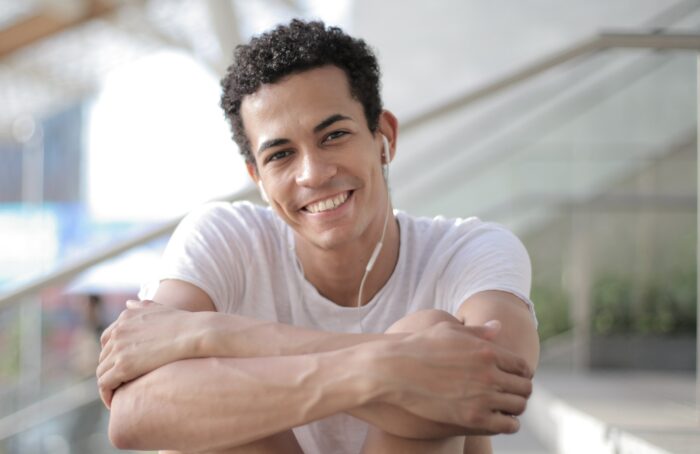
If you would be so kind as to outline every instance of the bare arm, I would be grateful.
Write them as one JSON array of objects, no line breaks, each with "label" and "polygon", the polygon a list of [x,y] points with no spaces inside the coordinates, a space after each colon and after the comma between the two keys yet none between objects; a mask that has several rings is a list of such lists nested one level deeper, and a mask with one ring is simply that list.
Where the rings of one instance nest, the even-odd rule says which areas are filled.
[{"label": "bare arm", "polygon": [[[532,316],[524,302],[512,294],[498,291],[488,291],[475,295],[463,303],[458,312],[458,317],[466,324],[478,324],[493,320],[498,320],[502,326],[500,332],[493,340],[497,344],[517,354],[526,360],[531,370],[535,372],[539,357],[539,340]],[[464,454],[485,453],[492,453],[489,437],[468,437],[465,441]]]},{"label": "bare arm", "polygon": [[348,364],[359,365],[358,351],[343,350],[324,354],[256,359],[223,359],[215,358],[184,360],[166,365],[118,389],[112,403],[109,432],[112,443],[121,449],[170,449],[186,451],[210,450],[241,445],[361,404],[368,395],[362,387],[366,382],[358,371],[362,368],[348,368]]},{"label": "bare arm", "polygon": [[[170,347],[165,350],[175,362],[160,358],[166,364],[136,379],[118,387],[112,400],[110,387],[102,386],[106,375],[114,369],[122,369],[116,375],[135,371],[127,367],[112,367],[99,370],[101,392],[111,406],[109,432],[113,445],[123,449],[170,449],[186,451],[208,450],[238,446],[360,404],[358,400],[370,396],[362,387],[365,382],[355,372],[364,368],[356,363],[364,361],[356,352],[345,350],[316,355],[257,358],[224,358],[178,359],[209,355],[206,349],[217,344],[204,342],[211,318],[220,314],[206,312],[216,310],[208,295],[195,286],[179,281],[164,281],[154,298],[169,308],[199,312],[185,317],[168,317],[180,311],[157,313],[141,310],[134,311],[145,329],[139,330],[142,342],[159,342],[164,338]],[[111,359],[109,352],[124,348],[124,355],[113,355],[125,365],[133,366],[133,360],[146,355],[110,341],[129,333],[134,326],[128,323],[116,323],[104,333],[102,359]],[[243,328],[263,324],[253,318]],[[167,331],[159,331],[165,326]]]},{"label": "bare arm", "polygon": [[475,295],[463,303],[458,312],[457,316],[466,325],[481,325],[491,320],[498,320],[502,326],[500,333],[492,340],[497,344],[514,353],[525,360],[532,371],[536,369],[539,358],[539,339],[532,315],[525,303],[513,294],[501,291],[485,291]]},{"label": "bare arm", "polygon": [[[307,373],[294,367],[277,365],[284,358],[258,358],[245,360],[240,359],[218,360],[216,369],[210,372],[211,364],[205,361],[186,362],[196,368],[178,366],[182,361],[161,368],[120,389],[115,397],[109,432],[116,444],[128,447],[167,447],[158,443],[168,441],[177,449],[190,449],[191,444],[198,446],[211,440],[226,441],[222,446],[232,446],[269,435],[268,431],[252,430],[242,421],[250,416],[245,406],[235,405],[225,407],[228,417],[222,419],[236,426],[218,425],[205,418],[201,419],[210,430],[222,429],[213,437],[205,430],[197,430],[193,435],[182,424],[192,428],[190,415],[199,415],[198,411],[220,403],[217,392],[209,401],[205,398],[190,399],[181,404],[173,395],[187,394],[185,390],[212,387],[217,391],[220,381],[214,379],[217,375],[233,374],[228,380],[243,380],[242,376],[236,374],[238,365],[253,365],[263,378],[269,374],[285,378],[285,382],[295,382],[294,373]],[[406,362],[417,361],[417,369],[421,367],[421,356],[415,347],[385,348],[388,342],[373,342],[372,351],[382,353],[371,358],[381,357],[383,361],[370,363],[384,367],[374,367],[343,360],[345,369],[365,372],[372,369],[383,369],[377,374],[392,383],[390,387],[380,380],[375,380],[376,387],[355,399],[363,403],[340,409],[334,408],[330,414],[346,410],[381,427],[412,434],[427,438],[437,437],[474,430],[487,433],[513,431],[512,421],[492,421],[480,414],[481,403],[464,398],[467,407],[479,409],[463,414],[450,414],[448,407],[457,407],[457,399],[448,402],[430,398],[430,393],[444,393],[445,389],[430,389],[431,381],[417,385],[412,383],[416,376],[403,371]],[[239,344],[233,339],[242,339],[240,345],[248,345],[247,355],[259,354],[292,353],[290,345],[300,349],[339,347],[348,344],[362,344],[381,338],[396,341],[401,339],[410,340],[406,335],[341,335],[333,338],[333,333],[317,332],[276,324],[277,329],[270,330],[271,324],[239,317],[232,323],[237,316],[223,316],[219,314],[189,314],[186,325],[177,325],[183,319],[180,314],[171,323],[159,324],[169,326],[173,331],[170,336],[159,334],[150,329],[142,330],[156,340],[167,339],[171,349],[181,355],[186,349],[182,347],[201,336],[190,333],[201,333],[197,327],[205,317],[214,316],[209,322],[226,319],[224,326],[234,326],[234,332],[225,332],[233,347]],[[283,430],[303,423],[300,416],[273,410],[282,402],[265,390],[271,385],[262,380],[250,380],[244,396],[257,396],[257,402],[268,402],[267,410],[275,421],[265,421],[264,428],[279,428]],[[156,298],[169,301],[174,307],[183,307],[182,301],[194,309],[214,308],[205,293],[195,287],[187,285],[162,285]],[[483,391],[484,385],[474,386],[480,378],[480,369],[460,370],[460,364],[493,364],[497,354],[481,355],[478,341],[470,362],[462,358],[452,370],[455,380],[454,392],[467,397],[461,390],[469,385],[470,391]],[[420,388],[426,386],[423,402],[413,406],[410,411],[401,407],[412,400],[400,391],[402,387]],[[466,341],[474,344],[475,336],[468,332],[452,333],[443,330],[441,336],[455,337],[449,346],[462,351]],[[155,312],[141,308],[132,311],[137,320],[146,324]],[[514,384],[497,384],[494,379],[490,386],[515,386],[521,394],[529,394],[529,382]],[[117,327],[104,336],[109,342],[105,351],[120,337]],[[442,344],[427,348],[422,359],[429,358],[437,348],[449,347]],[[195,342],[201,353],[208,350],[207,342]],[[426,377],[432,377],[432,364],[424,365]],[[305,356],[288,357],[286,361],[306,361]],[[393,355],[404,358],[387,368]],[[109,369],[101,375],[101,388],[110,373]],[[287,333],[275,340],[269,336],[275,333]],[[407,344],[425,345],[418,338]],[[116,324],[128,332],[130,324]],[[112,356],[108,354],[101,365],[107,364]],[[221,419],[217,414],[207,413],[210,418]],[[237,427],[236,434],[231,433],[231,427]],[[518,364],[504,366],[517,369]],[[295,393],[294,389],[287,389],[286,393]],[[256,345],[261,346],[259,350],[251,350]],[[135,422],[143,419],[147,423],[141,424]],[[418,427],[423,431],[410,432]],[[392,377],[397,371],[401,377]],[[223,369],[222,364],[232,366]],[[161,408],[170,409],[162,413]],[[162,375],[169,371],[167,378]],[[263,421],[256,419],[258,425]]]},{"label": "bare arm", "polygon": [[178,360],[210,357],[245,358],[298,355],[327,352],[378,340],[399,339],[406,335],[334,333],[308,329],[280,323],[264,321],[235,314],[225,314],[217,312],[209,296],[194,285],[179,280],[167,280],[162,282],[154,299],[158,303],[130,301],[116,322],[106,329],[101,338],[102,346],[97,372],[101,395],[109,408],[112,391],[121,385],[165,365]]}]

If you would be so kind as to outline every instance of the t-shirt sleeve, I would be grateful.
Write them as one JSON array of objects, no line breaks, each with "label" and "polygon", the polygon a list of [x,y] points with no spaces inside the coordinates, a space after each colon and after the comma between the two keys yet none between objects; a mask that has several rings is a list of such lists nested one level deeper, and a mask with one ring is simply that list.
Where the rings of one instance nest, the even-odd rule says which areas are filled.
[{"label": "t-shirt sleeve", "polygon": [[536,324],[534,305],[530,299],[531,281],[531,265],[528,253],[520,240],[507,229],[497,224],[483,223],[472,232],[456,241],[456,250],[443,276],[448,300],[451,307],[451,313],[456,314],[463,302],[475,294],[483,291],[492,290],[504,291],[515,295],[528,305]]},{"label": "t-shirt sleeve", "polygon": [[246,246],[247,242],[241,237],[245,230],[236,226],[236,216],[231,214],[231,206],[224,203],[209,203],[190,213],[181,221],[168,242],[162,257],[156,279],[143,285],[138,296],[142,299],[149,299],[154,296],[160,282],[167,279],[178,279],[194,285],[206,293],[212,300],[217,310],[221,312],[235,312],[235,305],[242,297],[244,290],[243,264],[248,262]]}]

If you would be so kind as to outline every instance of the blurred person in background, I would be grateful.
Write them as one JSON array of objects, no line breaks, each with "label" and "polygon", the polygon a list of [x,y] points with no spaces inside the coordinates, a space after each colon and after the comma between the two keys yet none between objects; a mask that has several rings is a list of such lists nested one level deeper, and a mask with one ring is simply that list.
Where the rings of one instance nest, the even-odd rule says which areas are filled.
[{"label": "blurred person in background", "polygon": [[[73,350],[76,354],[74,365],[74,371],[82,380],[92,376],[97,365],[100,352],[100,337],[105,328],[102,321],[103,299],[100,294],[89,294],[82,307],[82,323],[77,328],[73,336]],[[91,438],[94,434],[98,433],[103,412],[103,408],[98,400],[83,406],[73,413],[69,422],[68,440],[71,444],[71,452],[77,454],[95,452],[91,443]]]},{"label": "blurred person in background", "polygon": [[83,323],[79,325],[74,334],[73,343],[75,346],[73,350],[76,352],[76,372],[80,376],[85,378],[92,375],[97,364],[100,351],[100,337],[104,329],[102,321],[102,297],[97,294],[89,294],[83,306],[82,315]]},{"label": "blurred person in background", "polygon": [[520,240],[502,227],[475,219],[415,218],[392,208],[387,170],[397,151],[398,120],[381,105],[379,63],[365,42],[321,23],[293,20],[238,47],[223,83],[222,105],[251,176],[270,208],[245,203],[210,203],[186,216],[166,247],[159,281],[146,287],[104,334],[97,372],[102,399],[111,410],[110,437],[115,446],[126,449],[169,449],[182,451],[320,453],[395,452],[491,452],[488,435],[516,432],[530,393],[539,350],[534,311],[530,299],[530,260]]}]

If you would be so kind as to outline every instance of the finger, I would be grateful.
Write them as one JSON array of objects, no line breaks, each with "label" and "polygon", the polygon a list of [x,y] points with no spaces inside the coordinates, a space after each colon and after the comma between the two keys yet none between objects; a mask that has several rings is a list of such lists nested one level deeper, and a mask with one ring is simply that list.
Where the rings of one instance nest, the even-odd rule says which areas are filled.
[{"label": "finger", "polygon": [[482,325],[465,325],[471,334],[475,335],[485,340],[491,341],[497,336],[501,329],[501,322],[497,320],[490,320]]},{"label": "finger", "polygon": [[490,320],[486,322],[483,326],[487,329],[486,333],[491,337],[491,339],[495,338],[500,332],[502,328],[502,326],[501,321],[493,319],[495,320]]},{"label": "finger", "polygon": [[532,392],[532,383],[531,379],[517,375],[501,371],[497,371],[495,375],[495,383],[499,390],[503,392],[529,398]]},{"label": "finger", "polygon": [[101,386],[98,387],[100,397],[105,407],[109,409],[111,405],[111,390],[104,388]]},{"label": "finger", "polygon": [[517,417],[497,412],[495,412],[487,419],[487,430],[496,433],[511,434],[517,432],[520,428],[520,422]]},{"label": "finger", "polygon": [[101,350],[98,361],[100,363],[104,361],[110,354],[112,351],[114,347],[112,342],[108,342],[105,346],[104,344]]},{"label": "finger", "polygon": [[127,300],[126,303],[126,307],[129,309],[134,309],[141,308],[146,306],[146,302],[145,301],[133,300]]},{"label": "finger", "polygon": [[524,359],[505,349],[494,346],[498,352],[495,356],[498,368],[506,372],[528,378],[532,378],[533,374],[532,371]]},{"label": "finger", "polygon": [[104,345],[108,342],[111,337],[112,332],[118,322],[118,320],[116,320],[108,326],[103,332],[100,338],[101,346],[104,347]]},{"label": "finger", "polygon": [[115,389],[119,387],[123,382],[120,376],[121,374],[118,372],[116,366],[106,372],[99,380],[99,385],[105,394],[110,398],[104,401],[109,405],[111,400],[111,395]]},{"label": "finger", "polygon": [[495,339],[500,332],[502,328],[502,323],[498,320],[489,320],[479,327],[479,332],[478,336],[482,338],[483,340],[492,341]]},{"label": "finger", "polygon": [[113,367],[114,367],[114,361],[110,358],[109,357],[99,363],[97,368],[96,371],[96,376],[99,378],[103,376],[107,371]]},{"label": "finger", "polygon": [[113,396],[113,390],[107,390],[105,394],[105,402],[108,409],[111,409],[111,405]]},{"label": "finger", "polygon": [[492,410],[500,412],[509,415],[520,415],[525,411],[527,403],[527,399],[521,396],[512,394],[502,393],[494,393],[490,397]]}]

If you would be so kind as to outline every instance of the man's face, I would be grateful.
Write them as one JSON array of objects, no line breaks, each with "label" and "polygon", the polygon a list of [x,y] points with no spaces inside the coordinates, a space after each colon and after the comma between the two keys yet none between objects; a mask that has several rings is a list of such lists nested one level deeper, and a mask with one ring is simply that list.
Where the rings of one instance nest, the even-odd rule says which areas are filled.
[{"label": "man's face", "polygon": [[245,128],[257,166],[257,171],[249,165],[249,171],[254,179],[262,181],[271,206],[282,219],[295,230],[298,246],[301,241],[324,249],[331,249],[355,240],[376,241],[377,231],[381,229],[387,207],[387,194],[381,171],[382,135],[370,133],[361,103],[352,98],[345,72],[334,66],[326,66],[290,76],[274,84],[263,85],[257,92],[244,98],[240,108]]}]

